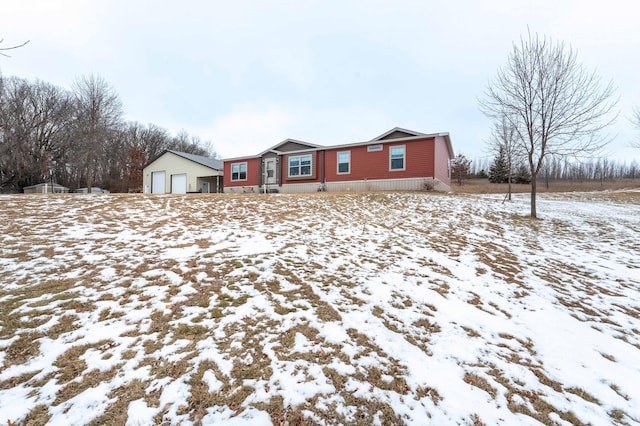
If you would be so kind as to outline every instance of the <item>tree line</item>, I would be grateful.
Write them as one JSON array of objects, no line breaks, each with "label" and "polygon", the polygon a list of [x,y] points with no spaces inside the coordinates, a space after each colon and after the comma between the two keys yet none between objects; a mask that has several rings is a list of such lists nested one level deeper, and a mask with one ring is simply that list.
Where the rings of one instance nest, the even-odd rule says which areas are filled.
[{"label": "tree line", "polygon": [[[631,163],[615,161],[605,157],[591,158],[580,161],[566,157],[547,156],[544,161],[536,179],[548,188],[553,181],[597,181],[601,183],[623,179],[635,179],[640,178],[640,163],[633,159]],[[509,158],[504,147],[498,145],[496,156],[491,160],[487,158],[474,161],[468,160],[464,154],[458,154],[450,163],[452,180],[460,186],[465,179],[487,179],[492,183],[508,183],[507,199],[511,200],[512,189],[511,184],[532,184],[532,177],[526,162],[520,160],[513,163],[513,158]]]},{"label": "tree line", "polygon": [[141,190],[142,180],[142,167],[149,161],[168,149],[206,156],[216,156],[211,145],[183,130],[175,136],[159,125],[125,121],[123,117],[123,105],[117,93],[102,77],[94,75],[84,76],[76,79],[71,88],[67,89],[40,80],[32,81],[16,77],[3,78],[0,74],[0,192],[19,192],[23,187],[44,182],[55,182],[73,189],[83,187],[102,187],[114,192],[132,192]]},{"label": "tree line", "polygon": [[[569,158],[549,157],[545,161],[538,176],[539,180],[571,180],[582,181],[597,180],[597,181],[640,178],[640,164],[636,159],[629,162],[612,160],[606,157],[589,158],[580,160],[576,160]],[[495,183],[507,183],[509,172],[503,152],[499,151],[493,159],[485,158],[471,162],[467,176],[473,178],[486,178]],[[512,171],[510,176],[513,183],[527,183],[527,175],[530,178],[526,164],[520,163]]]}]

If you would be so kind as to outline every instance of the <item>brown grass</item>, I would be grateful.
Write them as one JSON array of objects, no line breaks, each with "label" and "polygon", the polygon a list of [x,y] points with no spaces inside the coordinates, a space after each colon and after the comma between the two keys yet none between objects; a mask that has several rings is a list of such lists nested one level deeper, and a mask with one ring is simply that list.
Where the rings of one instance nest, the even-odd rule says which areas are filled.
[{"label": "brown grass", "polygon": [[[559,192],[580,192],[605,191],[640,188],[640,179],[621,179],[619,180],[592,181],[586,180],[564,180],[550,181],[548,188],[545,182],[539,181],[536,188],[538,193]],[[451,188],[453,193],[467,194],[471,193],[478,194],[488,194],[492,193],[501,194],[506,194],[508,188],[508,184],[497,184],[491,183],[486,179],[470,179],[462,181],[462,185],[458,185],[456,181],[452,183]],[[531,189],[530,184],[512,184],[512,193],[529,193]]]},{"label": "brown grass", "polygon": [[23,421],[21,425],[28,426],[38,426],[47,424],[51,416],[49,413],[49,410],[47,406],[43,404],[39,404],[34,407],[31,410]]},{"label": "brown grass", "polygon": [[13,342],[5,351],[6,355],[4,363],[5,367],[13,365],[23,364],[28,360],[40,354],[40,343],[38,339],[43,336],[38,333],[28,333],[24,334],[21,334],[18,339]]},{"label": "brown grass", "polygon": [[58,376],[58,383],[66,383],[80,376],[81,373],[88,367],[84,360],[78,358],[85,353],[87,347],[81,346],[72,346],[54,362],[54,365],[60,369]]},{"label": "brown grass", "polygon": [[103,382],[107,382],[113,379],[118,372],[118,368],[114,368],[108,371],[92,370],[82,376],[77,380],[70,381],[56,393],[56,398],[52,403],[52,405],[58,405],[78,395],[88,388],[95,387]]},{"label": "brown grass", "polygon": [[474,373],[467,372],[464,376],[463,380],[467,383],[482,390],[486,392],[490,395],[492,399],[495,399],[497,395],[497,390],[492,386],[489,383],[486,379]]},{"label": "brown grass", "polygon": [[[17,287],[0,290],[0,340],[18,337],[1,349],[6,353],[0,371],[23,365],[41,354],[40,339],[45,337],[69,345],[53,362],[53,373],[34,379],[41,371],[20,373],[0,383],[0,389],[27,386],[36,403],[20,424],[45,424],[50,418],[48,406],[62,404],[93,386],[119,381],[108,396],[115,401],[92,424],[125,424],[128,403],[141,398],[160,411],[154,420],[161,425],[176,406],[159,407],[162,388],[151,384],[160,379],[184,380],[191,394],[176,410],[199,425],[211,406],[227,407],[239,416],[248,406],[269,412],[273,424],[311,424],[310,412],[330,424],[402,424],[408,420],[397,415],[389,400],[418,402],[428,411],[448,397],[426,383],[411,384],[411,367],[392,357],[372,329],[399,336],[426,356],[441,355],[446,348],[432,346],[441,338],[458,337],[476,346],[486,336],[486,354],[496,362],[507,362],[538,379],[532,389],[492,364],[468,366],[458,363],[465,376],[453,378],[484,391],[493,406],[505,396],[510,412],[524,414],[544,424],[553,424],[551,412],[572,424],[581,424],[575,413],[552,406],[545,398],[555,391],[584,404],[602,404],[596,397],[580,387],[568,387],[548,372],[529,337],[476,328],[463,318],[453,325],[440,318],[436,304],[464,301],[505,321],[512,317],[509,303],[526,304],[526,296],[536,292],[524,281],[529,270],[521,267],[521,253],[510,248],[502,221],[529,236],[543,232],[545,226],[494,211],[480,218],[488,241],[479,246],[468,234],[465,220],[477,213],[473,204],[464,212],[437,211],[428,207],[452,195],[374,193],[370,194],[314,194],[286,197],[231,196],[147,198],[159,208],[167,208],[172,216],[154,221],[128,218],[144,198],[113,196],[108,203],[84,207],[83,218],[49,216],[70,226],[83,222],[104,234],[115,232],[141,233],[149,247],[139,242],[122,243],[106,237],[51,242],[40,236],[45,229],[7,230],[21,237],[5,242],[5,259],[22,264],[36,256],[68,256],[64,265],[22,276],[1,270],[0,278]],[[615,330],[624,341],[638,346],[639,329],[625,330],[627,319],[640,319],[640,309],[622,300],[634,283],[624,280],[609,287],[588,271],[570,263],[547,259],[534,267],[535,278],[544,282],[559,307],[603,329]],[[415,246],[456,260],[469,253],[483,263],[475,272],[482,284],[494,275],[505,290],[498,293],[505,298],[488,300],[480,286],[467,288],[450,283],[459,276],[455,264],[445,266],[427,255],[408,258]],[[285,405],[281,384],[273,382],[278,364],[296,365],[295,372],[301,383],[322,379],[336,389],[328,394],[316,393],[297,406]],[[265,228],[264,238],[274,242],[274,252],[244,256],[217,249],[214,234],[225,220],[243,224],[219,238],[234,242]],[[358,278],[364,264],[372,277],[390,270],[414,279],[406,282],[423,293],[418,295],[395,286],[381,298],[371,284]],[[327,342],[317,323],[344,325],[355,310],[370,314],[363,329],[349,328],[343,344]],[[121,334],[94,344],[83,344],[83,329],[95,323],[127,327]],[[123,364],[149,370],[149,379],[119,384]],[[82,359],[90,348],[114,367],[101,373]],[[165,248],[195,250],[198,254],[187,259],[159,258]],[[471,182],[453,192],[492,192],[503,187]],[[640,196],[600,192],[589,196],[638,203]],[[153,270],[170,271],[181,277],[185,285],[174,285],[163,275],[147,275]],[[622,423],[628,419],[624,409],[607,407],[610,420]],[[570,222],[556,221],[547,225],[561,235],[572,232]],[[354,397],[353,384],[388,397]],[[600,354],[618,368],[625,361],[613,349]],[[213,347],[229,369],[199,355]],[[47,404],[41,403],[43,387],[62,386]],[[624,408],[631,398],[615,384],[609,385]],[[211,391],[202,377],[212,372],[220,383],[220,389]],[[484,425],[478,414],[466,414],[455,422]],[[308,339],[307,350],[293,352],[297,333]],[[116,279],[103,279],[100,272],[105,263],[116,269]],[[103,264],[81,259],[87,251],[107,257]],[[301,223],[298,211],[304,209],[322,219]],[[348,247],[371,245],[371,251],[356,258]],[[139,308],[151,312],[140,324],[133,314]],[[343,236],[337,224],[349,223],[352,233]],[[242,221],[233,212],[233,204],[244,206]],[[0,218],[21,217],[19,212],[0,212]],[[613,229],[604,227],[597,234],[604,239]],[[397,284],[385,276],[380,287]],[[573,190],[594,190],[579,182]],[[58,322],[48,329],[41,327],[53,318]],[[416,213],[421,222],[403,221]],[[388,237],[389,231],[399,231],[401,238]],[[303,247],[310,259],[295,254]],[[345,405],[353,408],[353,416],[345,415]],[[397,264],[408,259],[407,266],[399,271]],[[166,357],[167,345],[178,347]],[[318,240],[306,238],[310,229]],[[187,285],[196,292],[183,292]],[[293,234],[298,239],[283,241]],[[414,203],[415,210],[405,212]]]},{"label": "brown grass", "polygon": [[138,379],[135,379],[130,382],[117,388],[110,392],[109,397],[117,400],[107,408],[104,414],[98,417],[88,424],[91,426],[114,425],[121,425],[126,424],[128,412],[128,406],[130,402],[146,397],[146,392],[147,382],[143,382]]}]

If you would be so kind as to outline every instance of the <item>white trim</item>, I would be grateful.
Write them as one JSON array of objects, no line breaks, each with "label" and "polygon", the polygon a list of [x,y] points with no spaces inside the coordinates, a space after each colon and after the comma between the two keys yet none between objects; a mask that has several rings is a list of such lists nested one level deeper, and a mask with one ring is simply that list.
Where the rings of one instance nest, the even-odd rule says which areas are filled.
[{"label": "white trim", "polygon": [[[351,173],[351,153],[350,149],[345,151],[340,151],[336,152],[336,173],[339,175],[347,175]],[[347,160],[348,170],[345,172],[341,172],[340,169],[340,164],[344,164],[340,162],[340,154],[347,154],[348,156],[348,162]]]},{"label": "white trim", "polygon": [[[406,169],[407,158],[406,145],[390,145],[389,148],[389,171],[393,172],[398,171],[405,171]],[[392,152],[394,148],[402,148],[403,150],[403,167],[401,168],[392,168]]]},{"label": "white trim", "polygon": [[[308,153],[304,154],[296,155],[291,155],[287,154],[287,179],[301,179],[310,178],[310,179],[314,177],[314,157],[313,153]],[[297,166],[301,174],[295,175],[290,175],[291,167],[291,158],[299,158],[299,165]],[[309,167],[309,174],[302,174],[302,158],[307,156],[310,158]]]},{"label": "white trim", "polygon": [[[277,169],[278,161],[277,157],[268,157],[263,159],[264,167],[264,185],[275,185],[277,182]],[[269,166],[271,163],[273,166],[272,171],[274,176],[269,176],[268,172],[270,171]]]},{"label": "white trim", "polygon": [[380,144],[385,145],[397,144],[399,143],[419,140],[428,139],[434,139],[437,137],[448,137],[448,133],[435,133],[433,134],[429,134],[393,139],[388,139],[376,141],[375,140],[335,145],[331,145],[316,149],[317,150],[329,150],[344,149],[358,147],[363,146],[376,145]]},{"label": "white trim", "polygon": [[368,145],[367,148],[367,152],[379,152],[383,151],[383,144],[381,143],[373,145]]},{"label": "white trim", "polygon": [[[248,162],[244,161],[246,162],[238,162],[230,164],[230,175],[231,173],[230,180],[232,182],[236,182],[247,181],[248,175]],[[238,179],[233,179],[233,167],[236,166],[240,166],[243,165],[245,166],[244,174],[245,172],[245,178],[241,180],[240,176],[242,172],[239,167],[238,174]]]}]

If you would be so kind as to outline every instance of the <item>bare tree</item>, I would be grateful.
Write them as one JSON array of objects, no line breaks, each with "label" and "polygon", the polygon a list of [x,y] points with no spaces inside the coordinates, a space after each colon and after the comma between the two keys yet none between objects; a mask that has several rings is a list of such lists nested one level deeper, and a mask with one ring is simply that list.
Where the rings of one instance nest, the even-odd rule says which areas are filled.
[{"label": "bare tree", "polygon": [[83,167],[85,175],[87,189],[90,193],[94,176],[103,162],[110,133],[120,128],[122,113],[122,105],[118,95],[103,78],[93,75],[78,78],[73,85],[73,91],[75,95],[77,114],[77,128],[79,143],[77,157]]},{"label": "bare tree", "polygon": [[451,160],[451,174],[453,178],[457,181],[460,187],[463,179],[468,179],[470,175],[471,165],[471,161],[466,158],[463,154],[459,154]]},{"label": "bare tree", "polygon": [[[640,107],[636,107],[633,111],[632,122],[636,128],[640,131]],[[636,141],[631,144],[632,146],[636,148],[640,148],[640,136]]]},{"label": "bare tree", "polygon": [[127,124],[125,131],[126,137],[130,146],[140,148],[145,154],[146,160],[150,160],[155,158],[168,148],[171,140],[169,133],[165,129],[153,124],[150,124],[146,126],[138,122],[131,122]]},{"label": "bare tree", "polygon": [[512,187],[514,166],[520,163],[523,157],[521,145],[518,142],[517,128],[503,116],[502,119],[494,124],[490,145],[492,151],[498,155],[504,156],[506,177],[508,185],[508,190],[505,199],[512,200]]},{"label": "bare tree", "polygon": [[[29,44],[29,40],[27,40],[27,41],[21,44],[7,47],[0,47],[0,55],[7,57],[9,57],[9,55],[3,52],[16,49],[25,46],[28,42]],[[0,39],[0,43],[1,45],[4,41],[4,39]]]},{"label": "bare tree", "polygon": [[23,186],[42,182],[52,177],[52,173],[68,140],[67,133],[70,127],[72,109],[69,93],[48,83],[37,81],[33,83],[13,77],[0,86],[0,151],[0,187],[18,189]]},{"label": "bare tree", "polygon": [[545,37],[533,36],[529,33],[528,38],[514,44],[505,66],[499,68],[495,79],[489,83],[484,99],[480,101],[480,108],[485,115],[498,121],[505,120],[516,129],[517,139],[525,154],[531,176],[531,217],[537,217],[536,204],[536,178],[544,163],[545,158],[550,155],[561,157],[591,154],[601,149],[609,140],[602,136],[602,130],[617,118],[613,111],[618,100],[613,98],[614,88],[611,82],[603,86],[595,72],[590,72],[577,62],[577,52],[562,42],[553,42]]},{"label": "bare tree", "polygon": [[15,192],[26,186],[51,179],[70,188],[102,186],[116,192],[140,191],[142,180],[140,176],[142,168],[146,163],[167,149],[176,149],[200,155],[216,155],[211,144],[183,131],[175,138],[168,131],[154,124],[126,123],[121,122],[121,104],[117,95],[102,78],[91,76],[77,79],[72,92],[38,80],[30,81],[16,77],[4,78],[0,73],[0,192]]},{"label": "bare tree", "polygon": [[171,141],[167,149],[173,149],[178,151],[196,155],[206,156],[210,155],[206,147],[203,147],[203,144],[200,138],[196,136],[190,136],[186,130],[182,129]]}]

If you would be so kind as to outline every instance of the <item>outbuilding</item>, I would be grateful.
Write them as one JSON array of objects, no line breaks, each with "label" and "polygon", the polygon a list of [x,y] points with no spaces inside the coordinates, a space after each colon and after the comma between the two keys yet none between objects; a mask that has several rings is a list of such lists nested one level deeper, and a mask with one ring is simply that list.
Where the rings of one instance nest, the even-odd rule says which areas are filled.
[{"label": "outbuilding", "polygon": [[23,192],[26,194],[31,193],[69,193],[69,188],[59,184],[55,183],[45,182],[46,183],[41,183],[34,185],[28,186],[23,188]]},{"label": "outbuilding", "polygon": [[223,161],[211,158],[172,150],[166,150],[147,164],[143,169],[143,188],[145,193],[163,194],[168,193],[176,194],[193,193],[209,193],[222,192],[223,182]]}]

